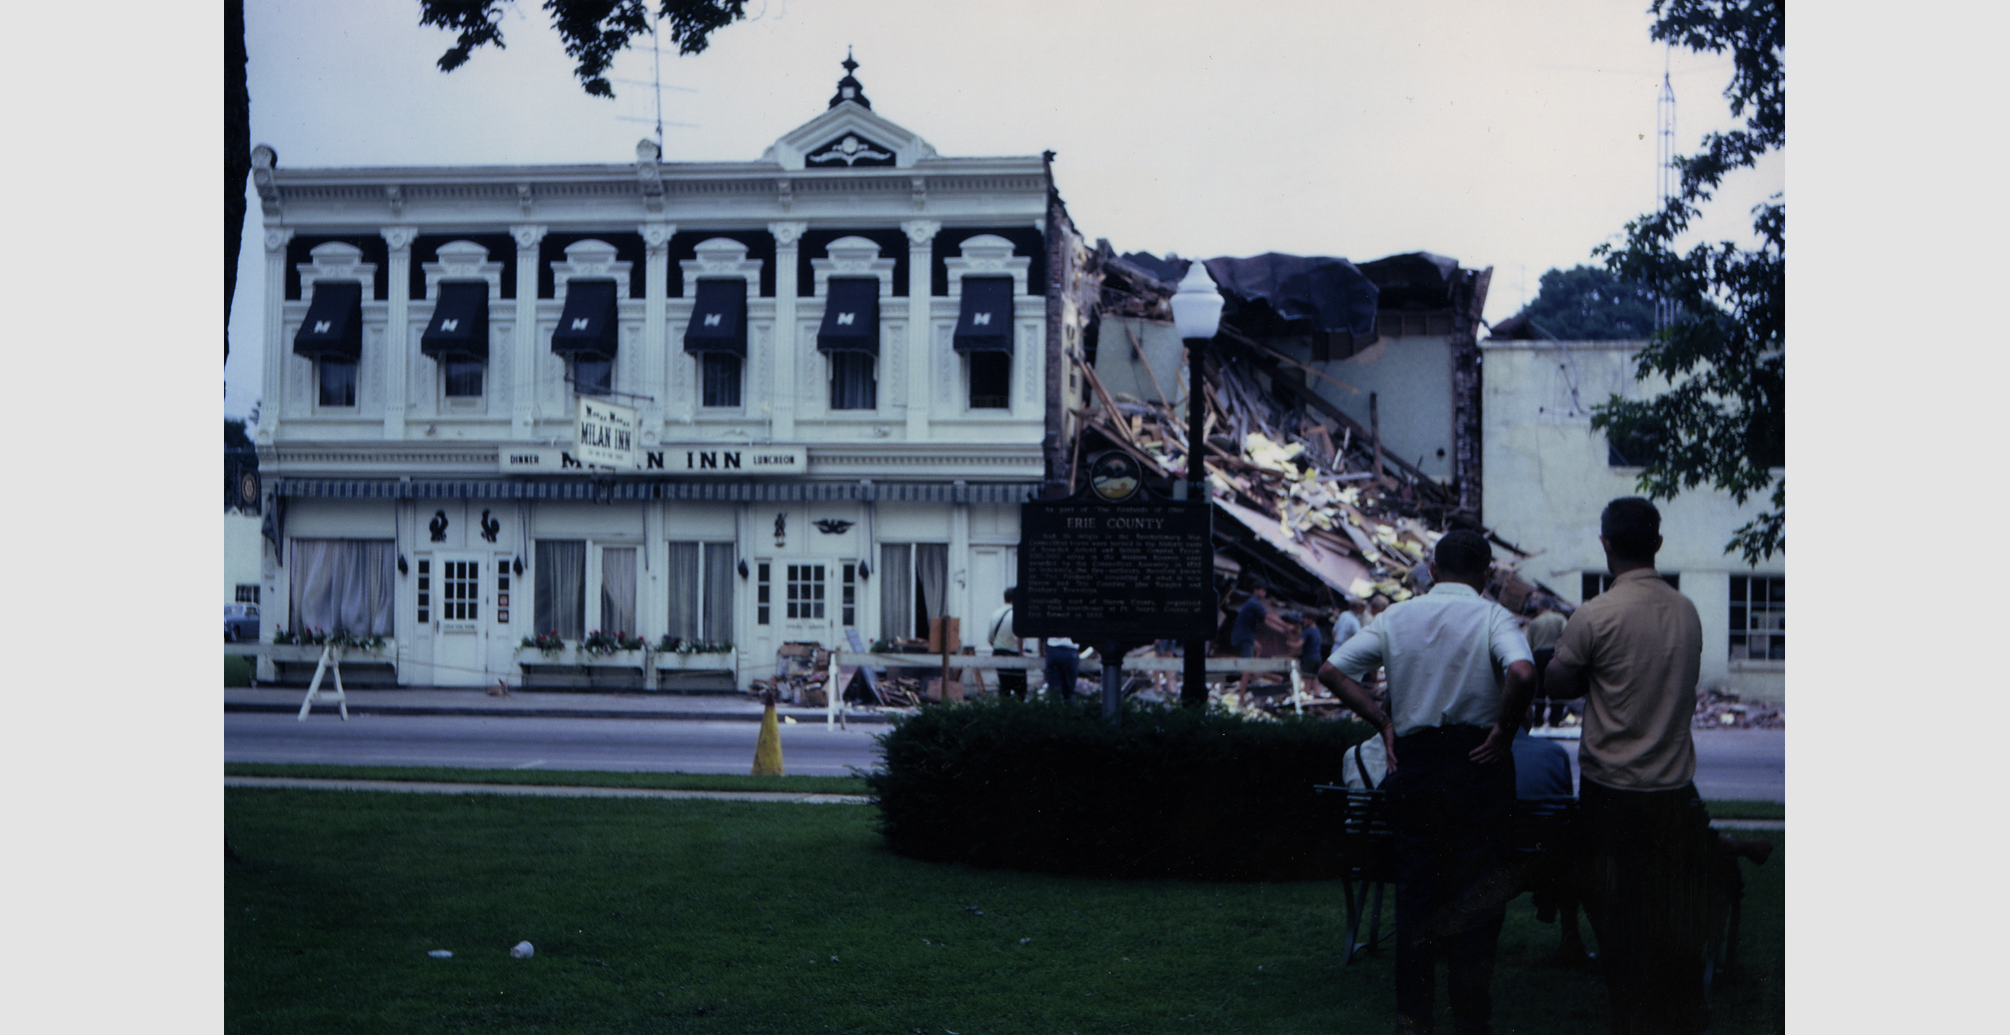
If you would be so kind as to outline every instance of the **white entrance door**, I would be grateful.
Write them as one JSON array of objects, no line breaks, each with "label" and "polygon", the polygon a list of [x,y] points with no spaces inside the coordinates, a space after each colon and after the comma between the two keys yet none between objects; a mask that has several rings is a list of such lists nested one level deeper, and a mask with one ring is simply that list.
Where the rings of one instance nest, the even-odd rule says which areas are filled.
[{"label": "white entrance door", "polygon": [[487,645],[490,596],[484,576],[491,573],[490,563],[476,554],[440,554],[432,557],[433,577],[433,679],[437,686],[487,685]]},{"label": "white entrance door", "polygon": [[803,558],[778,560],[775,565],[779,585],[782,637],[785,641],[816,642],[827,648],[838,646],[837,614],[839,607],[833,593],[833,563],[824,560]]}]

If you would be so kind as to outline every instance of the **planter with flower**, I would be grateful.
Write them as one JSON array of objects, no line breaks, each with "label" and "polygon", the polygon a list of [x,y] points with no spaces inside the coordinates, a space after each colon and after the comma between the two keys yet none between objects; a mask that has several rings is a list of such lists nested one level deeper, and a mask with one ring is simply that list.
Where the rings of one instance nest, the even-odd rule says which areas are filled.
[{"label": "planter with flower", "polygon": [[735,670],[737,657],[732,641],[710,641],[680,638],[666,634],[654,647],[654,665],[659,670]]},{"label": "planter with flower", "polygon": [[359,636],[340,629],[332,631],[322,629],[307,628],[296,630],[279,630],[275,632],[268,657],[276,663],[318,663],[326,647],[337,647],[336,657],[351,662],[389,662],[394,642],[382,636],[372,634]]}]

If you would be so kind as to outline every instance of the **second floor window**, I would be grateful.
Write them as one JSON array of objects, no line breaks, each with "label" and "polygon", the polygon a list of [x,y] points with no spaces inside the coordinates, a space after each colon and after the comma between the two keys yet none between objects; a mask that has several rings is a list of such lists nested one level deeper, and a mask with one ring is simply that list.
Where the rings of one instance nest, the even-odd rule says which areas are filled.
[{"label": "second floor window", "polygon": [[741,379],[743,360],[730,352],[705,352],[700,354],[702,393],[702,405],[708,407],[737,407],[741,405]]},{"label": "second floor window", "polygon": [[611,358],[600,357],[581,352],[569,361],[571,372],[569,377],[576,393],[586,395],[606,395],[612,392],[613,362]]},{"label": "second floor window", "polygon": [[829,353],[831,371],[830,410],[867,410],[876,408],[875,355],[858,351],[836,351]]},{"label": "second floor window", "polygon": [[1010,388],[1011,354],[997,351],[982,351],[968,353],[969,389],[969,407],[973,409],[1010,409]]},{"label": "second floor window", "polygon": [[356,403],[357,375],[357,363],[334,359],[323,359],[317,362],[319,405],[331,407],[354,407]]},{"label": "second floor window", "polygon": [[483,394],[484,362],[468,360],[451,360],[443,363],[444,393],[447,398],[478,398]]}]

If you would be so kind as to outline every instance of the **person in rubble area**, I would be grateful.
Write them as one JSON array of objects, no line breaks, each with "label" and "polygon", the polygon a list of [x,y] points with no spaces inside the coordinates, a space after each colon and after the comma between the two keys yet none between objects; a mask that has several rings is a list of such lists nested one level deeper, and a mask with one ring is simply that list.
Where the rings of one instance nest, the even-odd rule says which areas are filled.
[{"label": "person in rubble area", "polygon": [[1325,641],[1316,616],[1308,614],[1302,618],[1302,641],[1299,654],[1300,675],[1303,682],[1303,692],[1307,697],[1316,696],[1318,688],[1317,672],[1327,653]]},{"label": "person in rubble area", "polygon": [[1565,624],[1565,617],[1556,610],[1554,602],[1549,597],[1541,597],[1538,603],[1536,616],[1528,622],[1525,632],[1532,653],[1537,676],[1537,685],[1533,716],[1533,725],[1554,726],[1559,724],[1567,708],[1566,701],[1547,698],[1544,690],[1546,669]]},{"label": "person in rubble area", "polygon": [[1080,648],[1073,639],[1064,637],[1051,637],[1043,640],[1043,669],[1049,700],[1067,702],[1073,699],[1080,666]]},{"label": "person in rubble area", "polygon": [[[1265,625],[1280,633],[1289,633],[1293,628],[1275,612],[1275,600],[1270,583],[1261,579],[1253,579],[1249,597],[1238,610],[1231,634],[1231,644],[1236,648],[1238,657],[1251,658],[1256,656],[1256,630],[1259,625]],[[1245,670],[1240,676],[1239,689],[1244,695],[1248,695],[1251,673]]]},{"label": "person in rubble area", "polygon": [[1391,605],[1391,601],[1385,594],[1377,592],[1368,599],[1369,621],[1379,618]]},{"label": "person in rubble area", "polygon": [[1653,563],[1662,543],[1659,511],[1644,497],[1611,500],[1601,515],[1599,540],[1613,578],[1611,587],[1579,608],[1566,624],[1544,678],[1550,698],[1585,698],[1584,726],[1578,754],[1580,778],[1578,838],[1585,908],[1593,926],[1610,999],[1613,1032],[1694,1034],[1707,1026],[1703,953],[1714,895],[1719,894],[1717,843],[1693,782],[1696,765],[1691,729],[1702,650],[1702,627],[1694,604],[1660,578]]},{"label": "person in rubble area", "polygon": [[[1442,537],[1433,551],[1431,592],[1392,607],[1333,652],[1318,676],[1341,700],[1380,731],[1386,760],[1396,879],[1396,993],[1399,1033],[1432,1031],[1436,955],[1448,956],[1448,989],[1453,1019],[1459,1032],[1487,1032],[1492,1009],[1489,983],[1506,904],[1500,880],[1516,791],[1511,742],[1535,688],[1532,661],[1513,615],[1480,595],[1492,563],[1491,547],[1476,533],[1459,529]],[[1378,665],[1388,668],[1388,709],[1379,707],[1359,681]]]},{"label": "person in rubble area", "polygon": [[1365,600],[1358,598],[1349,598],[1345,602],[1342,610],[1335,620],[1331,645],[1336,648],[1344,643],[1363,628],[1367,606]]},{"label": "person in rubble area", "polygon": [[[1016,598],[1016,586],[1007,588],[1003,595],[1003,605],[992,614],[989,627],[989,644],[993,656],[1020,656],[1023,651],[1013,626]],[[1000,695],[1025,700],[1027,693],[1028,679],[1026,669],[996,669]]]}]

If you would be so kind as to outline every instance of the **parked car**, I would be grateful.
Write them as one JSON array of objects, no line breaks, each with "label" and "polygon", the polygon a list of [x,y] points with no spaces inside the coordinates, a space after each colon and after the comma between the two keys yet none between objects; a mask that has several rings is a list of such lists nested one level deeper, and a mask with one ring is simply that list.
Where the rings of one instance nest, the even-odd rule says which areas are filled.
[{"label": "parked car", "polygon": [[254,642],[258,640],[260,623],[258,605],[246,603],[226,603],[224,615],[224,639],[228,644],[242,640]]}]

